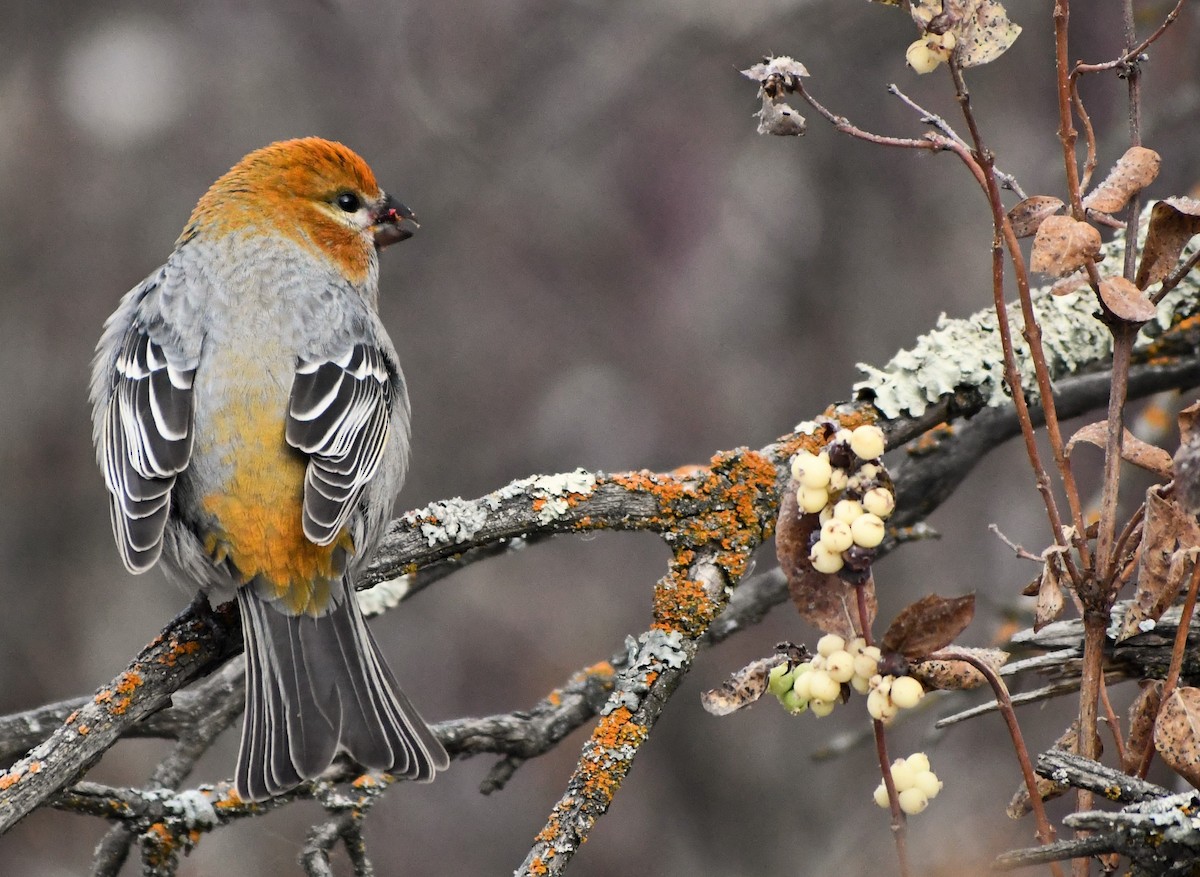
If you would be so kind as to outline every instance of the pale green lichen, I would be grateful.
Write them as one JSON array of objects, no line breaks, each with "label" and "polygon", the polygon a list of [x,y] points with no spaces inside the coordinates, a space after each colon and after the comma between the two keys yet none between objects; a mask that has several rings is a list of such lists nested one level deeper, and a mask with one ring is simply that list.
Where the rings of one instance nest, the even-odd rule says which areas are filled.
[{"label": "pale green lichen", "polygon": [[[882,369],[861,363],[857,365],[868,377],[854,385],[855,398],[871,401],[885,417],[917,416],[943,396],[965,388],[981,394],[988,406],[1002,406],[1011,400],[1004,382],[1004,369],[997,317],[992,307],[964,319],[948,319],[943,313],[933,331],[920,337],[911,349],[900,351]],[[1041,331],[1046,361],[1052,380],[1101,363],[1112,355],[1112,335],[1096,317],[1098,306],[1090,289],[1054,297],[1047,287],[1033,291],[1034,305]],[[1175,322],[1200,311],[1200,272],[1194,271],[1158,305],[1156,320],[1145,325],[1137,343],[1142,347]],[[1023,388],[1032,405],[1037,403],[1037,389],[1032,359],[1021,333],[1023,323],[1018,303],[1009,303],[1009,321]],[[1119,266],[1124,254],[1123,238],[1119,236],[1102,248],[1104,266]],[[1184,253],[1184,259],[1198,245],[1195,239]],[[1143,230],[1149,215],[1149,207],[1143,215]]]},{"label": "pale green lichen", "polygon": [[357,597],[360,609],[366,617],[373,617],[393,608],[400,603],[411,589],[414,578],[410,573],[393,579],[382,581],[365,590],[357,591]]}]

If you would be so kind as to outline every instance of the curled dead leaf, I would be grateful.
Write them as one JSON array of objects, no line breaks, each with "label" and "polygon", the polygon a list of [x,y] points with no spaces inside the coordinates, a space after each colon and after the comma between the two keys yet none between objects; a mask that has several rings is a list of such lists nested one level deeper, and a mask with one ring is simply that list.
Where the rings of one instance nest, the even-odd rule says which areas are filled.
[{"label": "curled dead leaf", "polygon": [[1065,600],[1062,582],[1061,554],[1064,549],[1056,544],[1043,552],[1044,566],[1037,594],[1035,608],[1034,631],[1039,631],[1047,624],[1057,620],[1061,615],[1065,606]]},{"label": "curled dead leaf", "polygon": [[[916,678],[928,689],[951,690],[967,690],[977,688],[987,684],[987,678],[975,667],[966,661],[939,657],[939,652],[934,652],[928,659],[911,665],[909,673]],[[998,649],[960,647],[952,651],[959,653],[969,653],[997,672],[1008,661],[1009,653]]]},{"label": "curled dead leaf", "polygon": [[[1139,439],[1128,430],[1123,428],[1121,456],[1127,462],[1147,470],[1164,479],[1170,479],[1173,474],[1171,456],[1164,450]],[[1103,450],[1107,445],[1108,420],[1102,420],[1082,427],[1071,437],[1066,446],[1066,454],[1070,456],[1077,444],[1082,443],[1090,444]]]},{"label": "curled dead leaf", "polygon": [[979,66],[994,60],[1008,50],[1021,32],[1021,28],[1009,19],[1003,5],[995,0],[955,0],[952,6],[939,0],[910,0],[909,7],[913,19],[923,33],[927,32],[936,34],[953,33],[959,64],[963,67]]},{"label": "curled dead leaf", "polygon": [[1099,231],[1091,225],[1065,216],[1048,216],[1039,226],[1034,241],[1031,260],[1031,267],[1033,271],[1057,277],[1065,277],[1095,259],[1101,249],[1101,239]]},{"label": "curled dead leaf", "polygon": [[1200,528],[1195,517],[1185,512],[1174,497],[1166,498],[1158,486],[1147,489],[1142,541],[1134,599],[1125,617],[1118,640],[1123,640],[1153,627],[1164,611],[1177,597],[1200,549]]},{"label": "curled dead leaf", "polygon": [[1163,703],[1154,728],[1154,745],[1165,763],[1194,787],[1200,788],[1200,688],[1182,687],[1175,689]]},{"label": "curled dead leaf", "polygon": [[1174,457],[1173,462],[1176,491],[1179,503],[1186,513],[1193,516],[1200,515],[1200,431],[1197,427],[1200,420],[1200,401],[1181,411],[1178,417],[1181,437],[1180,446]]},{"label": "curled dead leaf", "polygon": [[1128,322],[1143,323],[1153,319],[1156,314],[1156,308],[1145,292],[1123,277],[1118,276],[1104,279],[1099,286],[1100,296],[1106,307],[1117,317]]},{"label": "curled dead leaf", "polygon": [[759,95],[762,101],[761,109],[753,115],[759,120],[757,130],[759,134],[771,134],[779,136],[799,136],[805,134],[807,119],[786,102],[786,96],[797,89],[800,78],[810,75],[803,64],[787,56],[773,57],[740,72],[745,76],[759,82]]},{"label": "curled dead leaf", "polygon": [[1179,262],[1180,255],[1190,239],[1200,232],[1200,200],[1186,197],[1172,197],[1156,203],[1152,209],[1147,235],[1135,281],[1139,288],[1144,289],[1168,276]]},{"label": "curled dead leaf", "polygon": [[1161,164],[1161,158],[1156,151],[1142,146],[1133,146],[1119,159],[1102,182],[1082,200],[1083,206],[1088,209],[1109,213],[1114,213],[1123,209],[1131,198],[1147,186],[1157,177]]},{"label": "curled dead leaf", "polygon": [[1129,709],[1129,729],[1122,768],[1127,773],[1134,773],[1140,765],[1144,753],[1153,743],[1154,726],[1161,705],[1164,682],[1158,679],[1144,684],[1141,690]]},{"label": "curled dead leaf", "polygon": [[718,716],[728,715],[759,700],[767,690],[768,676],[772,668],[787,661],[783,655],[776,655],[766,658],[760,659],[733,673],[719,688],[706,691],[701,694],[702,707],[709,713]]},{"label": "curled dead leaf", "polygon": [[899,653],[910,661],[921,661],[933,652],[947,646],[968,626],[974,615],[974,594],[952,598],[944,598],[934,594],[929,594],[901,610],[881,638],[880,647],[884,654]]},{"label": "curled dead leaf", "polygon": [[1089,284],[1088,276],[1084,270],[1080,269],[1056,281],[1051,287],[1050,291],[1052,295],[1059,296],[1070,294],[1087,288]]},{"label": "curled dead leaf", "polygon": [[1036,233],[1037,229],[1046,218],[1057,213],[1065,206],[1062,200],[1052,196],[1038,195],[1025,198],[1020,201],[1009,210],[1007,216],[1017,237],[1027,237]]}]

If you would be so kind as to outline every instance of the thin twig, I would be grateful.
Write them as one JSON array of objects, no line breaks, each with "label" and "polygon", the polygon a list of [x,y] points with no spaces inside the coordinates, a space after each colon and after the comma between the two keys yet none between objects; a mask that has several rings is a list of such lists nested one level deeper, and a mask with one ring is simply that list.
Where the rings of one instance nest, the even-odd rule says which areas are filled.
[{"label": "thin twig", "polygon": [[[1013,746],[1021,769],[1033,812],[1038,826],[1037,835],[1043,846],[1055,842],[1056,834],[1046,815],[1044,806],[1037,787],[1037,778],[1006,686],[992,667],[970,652],[952,649],[943,650],[942,654],[946,660],[961,660],[976,668],[987,680],[992,689],[1009,731]],[[1062,870],[1052,864],[1052,870],[1056,877],[1062,877]]]}]

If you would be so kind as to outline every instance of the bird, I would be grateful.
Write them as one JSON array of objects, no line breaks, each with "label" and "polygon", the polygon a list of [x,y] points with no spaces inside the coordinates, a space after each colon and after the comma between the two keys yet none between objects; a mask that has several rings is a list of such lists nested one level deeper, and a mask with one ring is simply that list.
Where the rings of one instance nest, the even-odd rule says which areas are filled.
[{"label": "bird", "polygon": [[308,137],[272,143],[243,157],[201,196],[166,262],[125,295],[105,325],[96,349],[90,388],[93,440],[107,490],[113,534],[128,572],[145,573],[161,559],[168,578],[205,596],[213,607],[235,599],[241,612],[246,663],[246,704],[233,788],[246,801],[266,800],[322,775],[342,754],[364,768],[426,782],[450,764],[447,752],[402,691],[365,622],[352,584],[383,536],[408,464],[410,407],[397,353],[378,315],[379,249],[411,237],[418,225],[411,209],[381,189],[367,161],[339,142]]}]

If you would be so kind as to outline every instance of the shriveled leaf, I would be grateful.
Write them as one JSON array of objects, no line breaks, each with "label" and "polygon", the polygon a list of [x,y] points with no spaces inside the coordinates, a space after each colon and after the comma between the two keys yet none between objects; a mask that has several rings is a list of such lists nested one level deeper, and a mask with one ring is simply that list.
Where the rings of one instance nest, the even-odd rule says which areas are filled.
[{"label": "shriveled leaf", "polygon": [[1049,216],[1040,224],[1034,240],[1031,261],[1031,267],[1033,271],[1057,277],[1064,277],[1094,260],[1101,248],[1101,239],[1099,231],[1091,225],[1065,216]]},{"label": "shriveled leaf", "polygon": [[896,7],[900,7],[903,5],[902,0],[870,0],[870,2],[874,2],[883,5]]},{"label": "shriveled leaf", "polygon": [[[965,661],[940,657],[938,652],[934,652],[925,660],[910,666],[910,674],[919,680],[925,688],[944,690],[967,690],[977,688],[987,684],[987,679],[976,667]],[[959,646],[953,650],[958,653],[969,653],[997,672],[1008,661],[1009,653],[998,649],[963,647]]]},{"label": "shriveled leaf", "polygon": [[1107,308],[1117,317],[1128,322],[1143,323],[1153,319],[1156,314],[1156,308],[1145,292],[1123,277],[1118,276],[1104,279],[1099,286],[1100,296]]},{"label": "shriveled leaf", "polygon": [[978,66],[993,61],[1010,48],[1021,32],[1021,27],[1010,20],[1003,6],[994,0],[962,0],[960,18],[953,28],[957,41],[956,50],[959,62],[964,67]]},{"label": "shriveled leaf", "polygon": [[1147,186],[1157,177],[1161,164],[1161,158],[1156,151],[1142,146],[1132,146],[1115,164],[1104,181],[1085,197],[1082,203],[1085,208],[1112,214],[1123,209],[1131,198]]},{"label": "shriveled leaf", "polygon": [[768,675],[772,668],[785,662],[786,658],[782,655],[776,655],[766,658],[760,659],[733,673],[719,688],[706,691],[701,694],[702,707],[709,713],[718,716],[727,715],[753,703],[760,699],[767,689]]},{"label": "shriveled leaf", "polygon": [[946,647],[968,626],[974,615],[974,594],[953,598],[944,598],[931,593],[900,611],[881,639],[880,646],[883,653],[899,653],[911,661],[923,660],[936,650]]},{"label": "shriveled leaf", "polygon": [[1194,517],[1185,512],[1174,498],[1164,498],[1158,486],[1147,489],[1141,552],[1139,560],[1134,600],[1127,613],[1118,639],[1122,640],[1151,628],[1177,596],[1191,567],[1192,558],[1200,549],[1200,527]]},{"label": "shriveled leaf", "polygon": [[1129,729],[1122,768],[1127,773],[1132,774],[1140,765],[1143,754],[1153,742],[1154,725],[1162,703],[1163,680],[1155,680],[1144,684],[1136,699],[1129,707]]},{"label": "shriveled leaf", "polygon": [[[1125,461],[1151,472],[1165,479],[1171,479],[1173,472],[1171,457],[1167,452],[1136,437],[1128,429],[1123,429],[1122,447],[1121,456]],[[1106,446],[1108,427],[1107,419],[1083,426],[1069,440],[1066,447],[1066,454],[1070,455],[1078,443],[1090,444],[1103,450]]]},{"label": "shriveled leaf", "polygon": [[1183,249],[1191,238],[1200,232],[1200,200],[1186,197],[1174,197],[1158,202],[1152,210],[1147,235],[1135,281],[1139,288],[1144,289],[1168,276],[1176,267]]},{"label": "shriveled leaf", "polygon": [[1200,515],[1200,401],[1179,412],[1179,421],[1181,440],[1173,461],[1175,477],[1176,495],[1180,505],[1187,514],[1194,516]]},{"label": "shriveled leaf", "polygon": [[[1012,819],[1019,819],[1031,812],[1030,798],[1027,787],[1023,783],[1014,794],[1006,810],[1008,817]],[[1062,796],[1071,788],[1068,784],[1056,782],[1052,779],[1038,776],[1035,786],[1041,802],[1045,802]],[[1078,722],[1074,722],[1060,736],[1051,747],[1052,749],[1074,754],[1078,752]]]},{"label": "shriveled leaf", "polygon": [[1194,787],[1200,788],[1200,689],[1189,687],[1175,689],[1162,705],[1154,730],[1154,744],[1163,761]]},{"label": "shriveled leaf", "polygon": [[1038,590],[1035,610],[1034,631],[1039,631],[1047,624],[1057,620],[1061,615],[1065,606],[1065,599],[1061,581],[1062,572],[1060,555],[1063,549],[1059,546],[1053,546],[1043,553],[1044,566]]},{"label": "shriveled leaf", "polygon": [[[788,490],[783,497],[776,532],[777,556],[788,581],[789,594],[800,615],[824,633],[834,633],[849,639],[860,636],[855,588],[847,585],[838,575],[815,572],[809,560],[809,539],[814,529],[819,526],[818,516],[800,514],[793,490]],[[866,589],[869,619],[873,619],[877,609],[873,579],[860,586]]]},{"label": "shriveled leaf", "polygon": [[1012,207],[1007,214],[1017,237],[1027,237],[1036,233],[1037,229],[1046,218],[1055,214],[1065,206],[1063,201],[1053,196],[1036,195],[1025,198]]},{"label": "shriveled leaf", "polygon": [[1088,277],[1085,271],[1081,269],[1071,273],[1052,284],[1050,291],[1052,295],[1061,296],[1073,293],[1088,288]]},{"label": "shriveled leaf", "polygon": [[757,134],[769,134],[779,136],[802,136],[806,131],[806,118],[800,114],[787,102],[778,98],[772,99],[764,96],[760,110],[753,115],[758,121]]},{"label": "shriveled leaf", "polygon": [[806,119],[786,102],[786,95],[795,91],[801,78],[810,75],[803,64],[785,55],[767,59],[740,72],[745,76],[758,82],[760,86],[759,92],[762,102],[760,110],[754,114],[759,121],[757,129],[759,134],[771,134],[779,136],[800,136],[806,132]]}]

